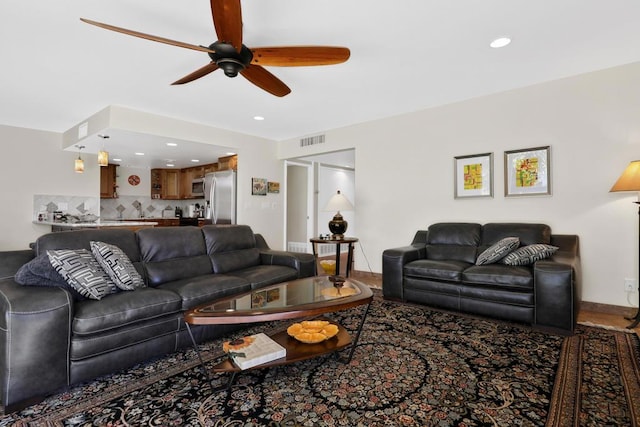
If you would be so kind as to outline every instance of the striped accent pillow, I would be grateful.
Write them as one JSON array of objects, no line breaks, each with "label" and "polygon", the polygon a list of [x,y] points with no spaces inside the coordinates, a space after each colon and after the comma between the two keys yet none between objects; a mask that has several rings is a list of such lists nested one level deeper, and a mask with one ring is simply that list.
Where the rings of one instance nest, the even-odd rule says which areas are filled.
[{"label": "striped accent pillow", "polygon": [[497,262],[508,254],[514,249],[518,247],[520,242],[518,237],[508,237],[500,240],[488,248],[479,255],[476,261],[476,265],[484,265]]},{"label": "striped accent pillow", "polygon": [[535,262],[549,257],[555,253],[559,248],[559,247],[543,244],[534,244],[522,247],[512,252],[502,259],[503,264],[516,266],[533,264]]},{"label": "striped accent pillow", "polygon": [[90,244],[92,252],[98,262],[118,288],[125,290],[134,290],[145,286],[144,280],[126,254],[117,246],[109,244],[103,242],[91,241]]},{"label": "striped accent pillow", "polygon": [[116,292],[117,288],[106,273],[100,266],[89,250],[83,249],[63,249],[61,250],[48,250],[47,253],[51,264],[60,275],[79,293],[85,297],[98,300],[109,294]]}]

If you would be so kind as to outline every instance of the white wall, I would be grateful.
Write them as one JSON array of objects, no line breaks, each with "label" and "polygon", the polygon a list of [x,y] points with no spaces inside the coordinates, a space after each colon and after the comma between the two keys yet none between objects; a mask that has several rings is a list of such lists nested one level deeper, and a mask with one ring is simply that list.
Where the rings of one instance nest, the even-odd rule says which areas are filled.
[{"label": "white wall", "polygon": [[[118,186],[118,194],[121,196],[143,196],[150,197],[151,189],[151,173],[149,168],[134,168],[122,166],[116,167],[117,174],[116,183]],[[128,177],[132,175],[137,175],[140,179],[139,185],[131,185],[128,181]]]},{"label": "white wall", "polygon": [[[99,197],[99,168],[96,155],[81,155],[85,161],[85,174],[76,174],[73,170],[73,163],[77,153],[62,151],[62,134],[10,127],[0,125],[0,158],[4,160],[0,173],[0,194],[6,202],[6,208],[0,211],[0,250],[24,249],[41,234],[50,231],[50,227],[32,224],[33,194],[84,195]],[[236,150],[239,158],[238,171],[238,223],[250,225],[255,232],[262,234],[273,249],[284,249],[283,222],[284,213],[283,192],[266,196],[251,196],[251,177],[266,178],[270,181],[283,182],[284,172],[283,161],[276,159],[276,142],[198,124],[141,112],[120,107],[112,107],[111,112],[117,119],[116,123],[124,129],[231,147]],[[120,171],[120,180],[126,179],[125,172]],[[149,188],[149,184],[142,182],[139,187]]]},{"label": "white wall", "polygon": [[[284,159],[355,147],[357,152],[355,205],[359,239],[374,272],[381,272],[381,256],[384,249],[409,244],[416,230],[440,221],[519,221],[548,223],[557,234],[576,234],[580,237],[583,277],[582,298],[586,301],[629,306],[622,279],[638,277],[638,217],[634,194],[608,192],[629,161],[640,158],[640,63],[625,66],[578,76],[400,116],[326,132],[326,144],[300,149],[298,139],[279,143],[279,156]],[[552,195],[504,198],[503,153],[507,150],[544,146],[551,145]],[[495,197],[480,199],[453,199],[453,157],[493,151],[495,158]],[[355,269],[368,269],[361,253],[357,250]],[[630,298],[637,303],[637,293]]]},{"label": "white wall", "polygon": [[96,155],[81,154],[86,166],[83,174],[74,173],[74,163],[77,153],[62,151],[62,134],[0,125],[0,158],[2,162],[0,169],[0,196],[4,204],[0,212],[0,250],[28,249],[28,245],[40,235],[50,231],[50,226],[32,224],[33,214],[33,200],[35,194],[49,195],[88,196],[99,198],[99,168]]}]

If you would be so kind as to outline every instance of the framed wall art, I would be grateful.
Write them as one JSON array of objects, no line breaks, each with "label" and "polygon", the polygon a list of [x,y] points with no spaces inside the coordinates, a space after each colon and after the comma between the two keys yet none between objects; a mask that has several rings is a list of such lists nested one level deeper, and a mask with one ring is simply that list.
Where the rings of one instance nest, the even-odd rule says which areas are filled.
[{"label": "framed wall art", "polygon": [[261,178],[252,178],[252,195],[256,195],[265,196],[267,195],[267,179]]},{"label": "framed wall art", "polygon": [[454,157],[454,198],[487,197],[493,197],[493,153],[484,153],[482,154],[460,156]]},{"label": "framed wall art", "polygon": [[550,146],[539,147],[519,150],[505,151],[504,156],[505,178],[505,197],[535,195],[551,195],[550,157]]},{"label": "framed wall art", "polygon": [[280,183],[278,182],[273,182],[269,181],[268,184],[268,193],[279,193],[280,191]]}]

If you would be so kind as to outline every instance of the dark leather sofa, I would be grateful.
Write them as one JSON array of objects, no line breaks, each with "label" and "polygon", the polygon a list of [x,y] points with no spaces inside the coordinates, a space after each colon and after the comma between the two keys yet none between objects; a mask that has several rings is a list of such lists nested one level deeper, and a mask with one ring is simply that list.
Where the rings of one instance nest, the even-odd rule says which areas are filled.
[{"label": "dark leather sofa", "polygon": [[[530,324],[535,327],[562,334],[572,334],[576,324],[580,298],[579,291],[579,254],[578,235],[552,235],[549,225],[541,224],[513,223],[491,223],[483,225],[472,223],[438,223],[416,233],[410,246],[384,250],[383,255],[383,294],[385,298],[419,303],[461,312],[476,314]],[[531,265],[519,266],[506,265],[499,262],[485,265],[475,265],[478,254],[505,237],[518,237],[522,246],[539,243],[550,244],[560,248],[551,258],[540,260]]]},{"label": "dark leather sofa", "polygon": [[[46,234],[38,238],[31,250],[0,252],[0,394],[5,413],[15,411],[67,386],[120,370],[191,344],[183,319],[183,311],[219,298],[280,282],[314,275],[314,257],[310,254],[270,250],[263,238],[244,225],[219,226],[211,225],[203,227],[170,227],[141,229],[136,232],[120,229],[81,230]],[[15,282],[13,276],[23,264],[51,249],[90,249],[90,241],[99,241],[118,246],[123,250],[146,281],[147,287],[112,294],[100,299],[77,300],[67,291],[58,287],[24,286]],[[222,336],[242,325],[213,325],[192,328],[196,340],[200,342]]]}]

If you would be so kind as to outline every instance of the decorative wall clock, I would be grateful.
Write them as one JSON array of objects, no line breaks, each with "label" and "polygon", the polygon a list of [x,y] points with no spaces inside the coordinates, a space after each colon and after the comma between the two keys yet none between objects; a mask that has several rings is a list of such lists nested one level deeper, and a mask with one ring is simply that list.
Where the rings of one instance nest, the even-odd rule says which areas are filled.
[{"label": "decorative wall clock", "polygon": [[128,178],[129,185],[136,186],[140,183],[140,177],[137,175],[130,175]]}]

